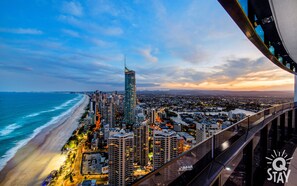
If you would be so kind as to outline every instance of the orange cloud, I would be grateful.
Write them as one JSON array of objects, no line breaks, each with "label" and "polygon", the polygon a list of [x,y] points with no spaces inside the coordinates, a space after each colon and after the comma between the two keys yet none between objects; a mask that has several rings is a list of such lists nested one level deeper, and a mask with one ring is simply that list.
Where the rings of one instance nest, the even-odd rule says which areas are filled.
[{"label": "orange cloud", "polygon": [[229,77],[222,76],[218,79],[210,77],[203,81],[199,82],[176,82],[164,83],[160,86],[169,89],[194,89],[217,90],[233,90],[237,91],[250,90],[293,90],[294,80],[292,75],[282,70],[278,69],[269,70],[263,71],[253,72],[239,76],[234,79],[230,79]]}]

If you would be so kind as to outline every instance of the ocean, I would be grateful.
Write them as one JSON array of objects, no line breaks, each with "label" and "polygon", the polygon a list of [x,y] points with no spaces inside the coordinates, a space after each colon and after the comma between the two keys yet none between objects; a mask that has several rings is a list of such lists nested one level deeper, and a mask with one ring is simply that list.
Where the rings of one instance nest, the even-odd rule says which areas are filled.
[{"label": "ocean", "polygon": [[0,92],[0,171],[5,166],[8,161],[12,158],[19,148],[23,146],[40,132],[44,128],[61,120],[70,115],[73,110],[83,101],[84,95],[82,94],[56,93],[8,93]]}]

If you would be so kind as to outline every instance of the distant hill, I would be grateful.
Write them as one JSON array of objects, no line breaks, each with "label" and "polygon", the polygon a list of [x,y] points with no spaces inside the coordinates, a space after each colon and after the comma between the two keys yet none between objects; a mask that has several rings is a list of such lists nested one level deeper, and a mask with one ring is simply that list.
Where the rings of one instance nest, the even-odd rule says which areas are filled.
[{"label": "distant hill", "polygon": [[293,97],[293,91],[234,91],[214,90],[163,90],[165,91],[161,90],[150,91],[146,90],[144,91],[137,91],[138,94],[159,94],[178,95],[193,95],[208,96],[206,95],[213,96],[246,96],[259,97],[263,97],[267,96],[268,97]]}]

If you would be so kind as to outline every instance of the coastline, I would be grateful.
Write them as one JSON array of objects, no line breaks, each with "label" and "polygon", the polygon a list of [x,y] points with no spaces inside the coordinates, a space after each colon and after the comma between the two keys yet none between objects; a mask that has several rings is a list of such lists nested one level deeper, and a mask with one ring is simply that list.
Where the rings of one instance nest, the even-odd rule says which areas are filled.
[{"label": "coastline", "polygon": [[72,133],[78,126],[78,121],[82,115],[85,111],[85,107],[88,105],[89,101],[88,96],[84,95],[78,106],[69,112],[71,113],[65,113],[65,116],[61,118],[53,124],[48,125],[44,128],[26,144],[18,150],[14,156],[9,160],[5,166],[0,172],[0,185],[41,185],[42,181],[47,177],[52,170],[58,169],[65,159],[65,155],[61,155],[61,149],[70,137]]}]

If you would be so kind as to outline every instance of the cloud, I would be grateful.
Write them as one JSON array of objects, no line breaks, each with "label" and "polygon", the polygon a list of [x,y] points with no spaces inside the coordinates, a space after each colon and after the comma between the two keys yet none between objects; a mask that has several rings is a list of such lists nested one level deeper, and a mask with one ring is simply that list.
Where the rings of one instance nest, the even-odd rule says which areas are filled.
[{"label": "cloud", "polygon": [[123,34],[123,30],[119,27],[103,27],[95,23],[88,20],[88,21],[78,19],[72,16],[61,15],[58,17],[58,21],[59,20],[86,31],[89,32],[96,33],[96,34],[100,33],[105,35],[114,36],[122,35]]},{"label": "cloud", "polygon": [[112,58],[105,56],[100,55],[91,53],[92,52],[86,52],[76,51],[74,54],[84,57],[90,58],[93,59],[100,61],[110,61],[114,58]]},{"label": "cloud", "polygon": [[98,30],[101,30],[102,33],[106,35],[111,35],[115,36],[124,34],[123,33],[123,30],[122,29],[118,27],[114,27],[100,28],[98,26]]},{"label": "cloud", "polygon": [[97,46],[102,47],[108,47],[112,46],[112,43],[107,42],[100,39],[86,36],[87,37],[83,37],[85,40]]},{"label": "cloud", "polygon": [[62,12],[66,14],[69,14],[75,16],[79,16],[77,17],[83,16],[83,8],[79,2],[73,1],[69,1],[67,2],[63,2],[62,7]]},{"label": "cloud", "polygon": [[268,59],[264,57],[260,57],[262,58],[253,59],[247,58],[228,58],[226,59],[226,63],[220,66],[214,66],[213,69],[217,69],[218,72],[212,75],[212,79],[213,79],[219,82],[222,81],[233,80],[239,77],[241,77],[248,74],[257,72],[275,70],[276,68],[272,65],[270,63]]},{"label": "cloud", "polygon": [[14,65],[10,65],[2,64],[0,62],[0,69],[4,70],[15,71],[23,71],[28,72],[28,71],[30,72],[34,70],[30,67],[18,66]]},{"label": "cloud", "polygon": [[[206,70],[199,69],[199,66],[188,67],[175,64],[167,65],[164,63],[157,65],[154,63],[148,63],[147,65],[133,66],[133,70],[136,70],[137,89],[159,89],[160,87],[170,89],[206,89],[251,90],[259,89],[263,90],[272,89],[272,87],[282,87],[287,89],[292,85],[291,75],[275,67],[265,58],[260,58],[254,59],[229,57],[224,59],[224,65],[210,67]],[[58,78],[64,81],[70,81],[79,83],[88,87],[93,87],[102,86],[109,90],[123,89],[124,81],[123,69],[117,65],[109,63],[113,61],[118,61],[116,55],[112,56],[100,55],[97,53],[78,51],[71,49],[65,49],[58,52],[44,52],[45,48],[38,48],[38,50],[22,49],[10,49],[3,45],[0,51],[2,58],[0,61],[0,69],[18,74],[22,72],[26,74],[31,73],[45,78]],[[8,64],[14,64],[13,66]]]},{"label": "cloud", "polygon": [[44,33],[40,30],[31,28],[0,28],[0,32],[6,33],[19,34],[25,34],[36,35],[40,35]]},{"label": "cloud", "polygon": [[[84,1],[71,0],[60,1],[59,11],[54,15],[50,15],[44,19],[49,25],[55,25],[54,29],[47,30],[47,37],[10,37],[5,34],[0,39],[1,72],[7,72],[7,78],[17,83],[21,76],[40,77],[40,79],[52,79],[57,81],[57,87],[67,83],[70,88],[73,84],[80,88],[88,87],[104,89],[122,89],[124,85],[123,60],[123,52],[129,56],[129,67],[136,71],[137,88],[171,88],[236,89],[240,87],[270,86],[283,83],[290,84],[290,76],[270,63],[264,58],[255,58],[261,55],[256,53],[253,45],[253,50],[245,50],[248,42],[234,23],[216,1],[190,1],[186,2],[176,1],[139,1],[135,3],[131,1],[88,0]],[[0,28],[0,32],[6,32],[20,34],[43,34],[43,32],[34,28]],[[224,56],[233,54],[238,57],[221,58]],[[233,42],[241,42],[244,38],[246,43],[237,45]],[[38,9],[41,13],[47,5]],[[16,14],[16,21],[22,18]],[[138,63],[142,59],[148,63]],[[5,45],[9,45],[13,49],[8,49]],[[33,19],[31,24],[37,21]],[[51,18],[56,15],[56,19]]]},{"label": "cloud", "polygon": [[159,21],[157,26],[155,27],[159,30],[155,30],[159,36],[158,39],[162,40],[167,50],[175,57],[182,59],[186,62],[194,64],[199,64],[204,62],[208,59],[209,55],[205,47],[201,45],[203,37],[201,37],[203,33],[201,28],[195,22],[195,15],[187,15],[188,9],[176,17],[177,15],[172,12],[168,12],[162,3],[158,1],[157,4],[154,0],[154,5],[156,12],[156,17]]},{"label": "cloud", "polygon": [[204,72],[197,70],[193,68],[187,68],[182,66],[170,65],[171,66],[164,65],[164,66],[160,64],[161,65],[155,66],[157,65],[153,65],[150,67],[139,67],[136,71],[136,78],[139,82],[144,83],[155,83],[159,84],[163,87],[166,83],[193,83],[202,82],[211,74],[208,72]]},{"label": "cloud", "polygon": [[151,47],[147,47],[149,48],[139,49],[138,50],[139,54],[143,56],[147,61],[152,62],[157,62],[158,60],[158,58],[152,55],[154,54],[151,54],[157,50],[156,48],[154,51],[153,51]]},{"label": "cloud", "polygon": [[79,33],[72,30],[66,29],[62,29],[62,33],[63,32],[68,35],[74,37],[80,37],[80,34]]},{"label": "cloud", "polygon": [[92,15],[105,14],[109,14],[113,16],[116,16],[120,14],[120,10],[113,5],[111,1],[99,0],[89,0],[88,3]]},{"label": "cloud", "polygon": [[194,64],[200,64],[204,62],[209,58],[210,54],[203,48],[202,47],[193,45],[192,47],[188,46],[189,47],[185,47],[185,44],[183,48],[179,47],[171,50],[173,55],[178,57],[182,59],[187,62]]},{"label": "cloud", "polygon": [[165,20],[164,19],[167,15],[167,10],[165,6],[163,5],[161,1],[157,0],[152,0],[152,5],[155,10],[157,19],[161,20]]},{"label": "cloud", "polygon": [[89,12],[91,16],[95,17],[104,16],[110,16],[114,18],[116,17],[118,19],[123,19],[128,20],[133,19],[133,14],[134,10],[133,10],[131,5],[130,5],[125,1],[116,1],[96,0],[87,0],[88,12]]},{"label": "cloud", "polygon": [[161,84],[159,83],[138,83],[137,86],[138,87],[144,88],[148,87],[152,88],[153,87],[160,87]]},{"label": "cloud", "polygon": [[104,41],[104,40],[93,37],[88,36],[84,35],[81,34],[75,31],[67,29],[62,29],[62,32],[72,37],[78,38],[87,42],[94,44],[95,46],[102,47],[109,47],[113,45],[113,43]]},{"label": "cloud", "polygon": [[[0,61],[0,69],[6,72],[16,73],[16,77],[21,76],[21,72],[28,75],[29,70],[30,72],[30,76],[36,75],[46,79],[57,78],[63,81],[69,80],[75,82],[93,86],[94,88],[100,84],[107,86],[110,88],[121,89],[124,85],[124,76],[123,69],[112,65],[107,62],[115,60],[111,57],[99,56],[98,52],[93,55],[90,51],[85,54],[79,51],[78,52],[73,49],[65,49],[58,52],[43,52],[44,48],[32,49],[21,49],[4,45],[3,45],[0,51],[1,58]],[[121,87],[112,87],[112,85],[121,85]]]},{"label": "cloud", "polygon": [[[163,1],[152,1],[152,8],[154,11],[154,18],[156,19],[153,32],[155,32],[153,35],[156,39],[158,43],[162,42],[166,51],[168,51],[171,56],[182,60],[190,64],[208,64],[213,61],[215,55],[220,55],[220,52],[229,47],[233,49],[235,45],[231,45],[239,38],[233,34],[237,32],[233,22],[226,18],[226,16],[219,15],[221,12],[224,13],[219,4],[214,1],[201,2],[199,1],[191,1],[187,3],[176,2],[174,8],[172,8],[169,2]],[[216,9],[217,7],[221,9],[214,11],[208,11],[211,9]],[[231,30],[228,27],[230,23],[233,26]]]},{"label": "cloud", "polygon": [[160,84],[160,87],[174,89],[201,89],[244,90],[273,90],[273,87],[282,87],[287,90],[289,89],[293,82],[291,74],[279,69],[266,59],[263,57],[255,59],[245,58],[235,58],[227,57],[223,65],[210,67],[206,70],[202,70],[197,67],[190,68],[183,66],[175,66],[177,65],[167,66],[160,65],[147,68],[141,68],[136,71],[138,79],[140,79],[142,83],[147,82],[155,82]]}]

